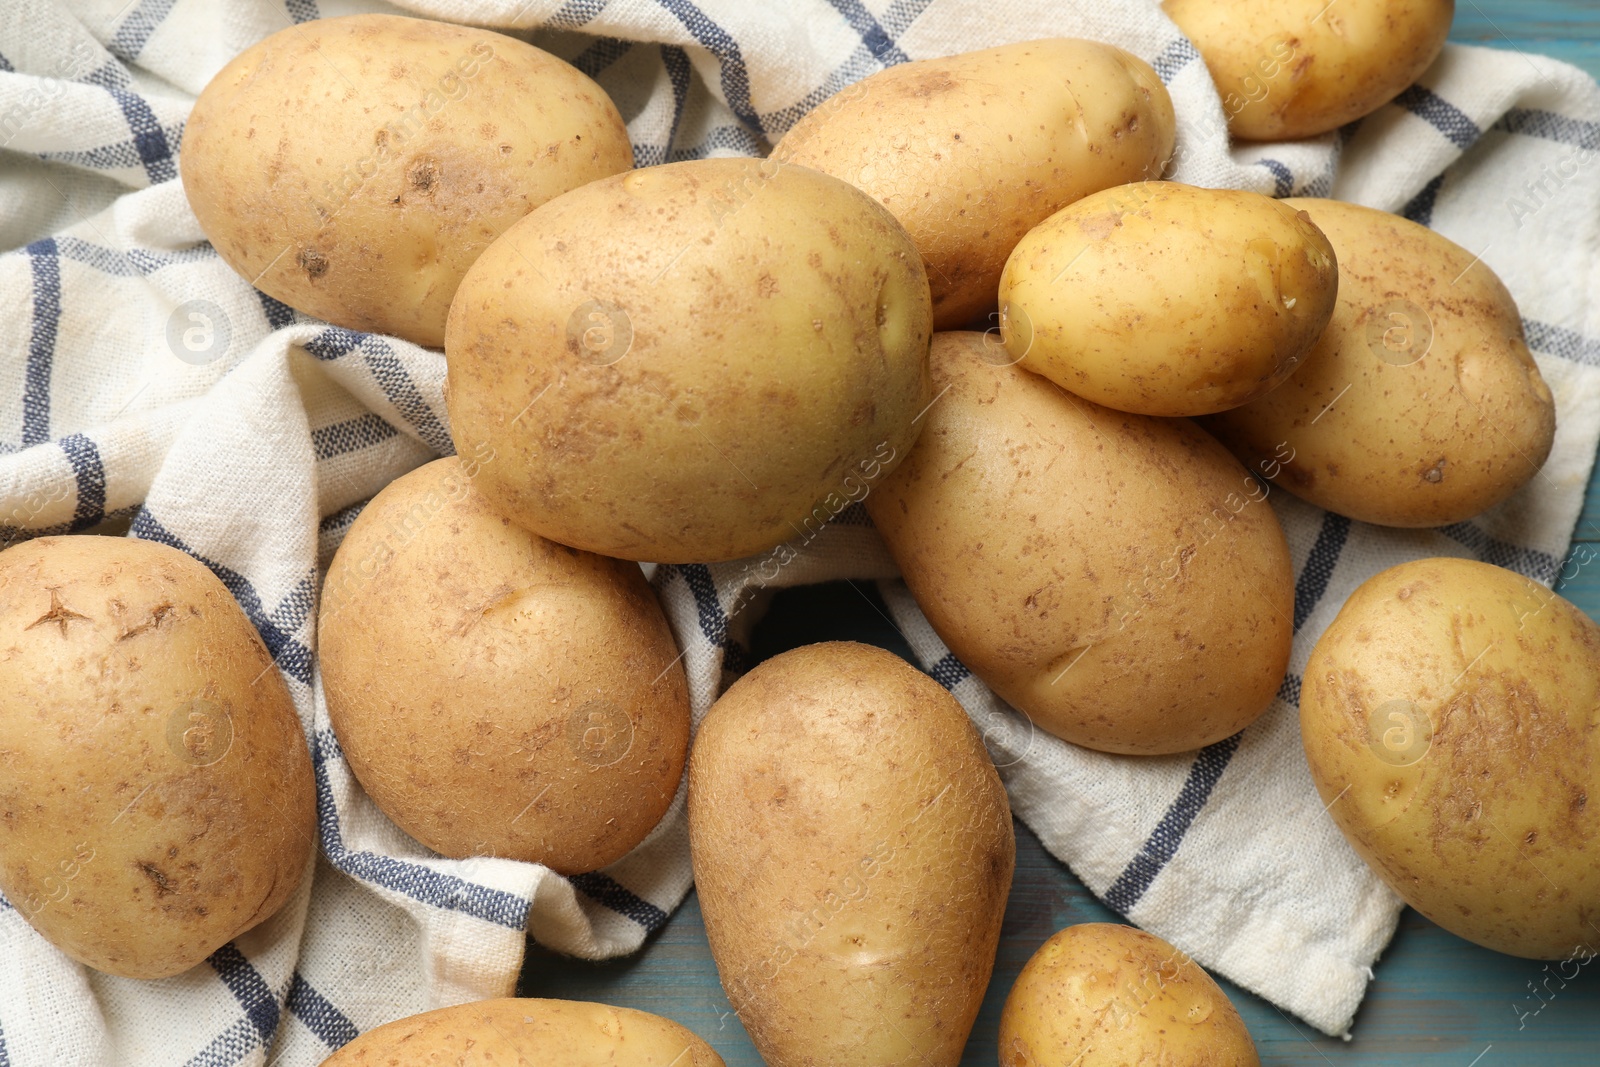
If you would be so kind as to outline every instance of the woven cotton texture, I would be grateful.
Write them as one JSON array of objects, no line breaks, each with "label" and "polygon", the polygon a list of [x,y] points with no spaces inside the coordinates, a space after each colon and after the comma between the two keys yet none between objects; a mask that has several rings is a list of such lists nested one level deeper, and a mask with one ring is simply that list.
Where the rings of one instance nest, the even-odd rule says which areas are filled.
[{"label": "woven cotton texture", "polygon": [[[512,992],[527,932],[554,949],[593,959],[633,952],[681,901],[691,882],[682,794],[652,837],[608,871],[571,879],[511,860],[444,861],[403,834],[368,801],[343,760],[322,703],[315,660],[314,608],[321,571],[363,502],[404,471],[450,450],[440,353],[315,322],[250,288],[206,244],[177,181],[176,153],[192,98],[234,53],[293,22],[391,7],[350,0],[20,0],[0,24],[0,412],[0,538],[119,525],[194,554],[223,579],[257,627],[287,679],[314,753],[322,848],[313,873],[281,913],[179,978],[146,983],[97,975],[53,950],[10,904],[0,904],[0,1066],[314,1064],[361,1031],[414,1011]],[[842,578],[881,580],[895,619],[927,669],[962,701],[989,742],[1019,815],[1108,905],[1329,1034],[1346,1031],[1400,906],[1345,845],[1311,787],[1293,710],[1311,644],[1359,581],[1398,561],[1439,553],[1486,559],[1550,584],[1562,569],[1600,430],[1600,329],[1594,261],[1600,212],[1600,92],[1580,71],[1543,58],[1455,47],[1395,103],[1340,133],[1307,142],[1228,149],[1222,105],[1195,51],[1151,2],[1112,0],[1096,4],[963,0],[501,0],[408,0],[410,13],[509,29],[575,63],[611,93],[628,122],[639,166],[719,154],[762,154],[797,118],[843,86],[888,65],[1045,35],[1114,41],[1150,61],[1171,90],[1181,123],[1176,180],[1277,194],[1330,195],[1406,214],[1479,253],[1518,297],[1540,365],[1558,400],[1560,432],[1545,472],[1509,503],[1474,521],[1434,532],[1397,532],[1350,522],[1273,492],[1297,567],[1294,662],[1275,708],[1241,735],[1190,756],[1135,760],[1085,752],[1037,732],[969,675],[925,624],[860,507],[851,507],[815,538],[753,563],[660,567],[654,579],[686,658],[696,721],[746,661],[744,639],[771,587]]]}]

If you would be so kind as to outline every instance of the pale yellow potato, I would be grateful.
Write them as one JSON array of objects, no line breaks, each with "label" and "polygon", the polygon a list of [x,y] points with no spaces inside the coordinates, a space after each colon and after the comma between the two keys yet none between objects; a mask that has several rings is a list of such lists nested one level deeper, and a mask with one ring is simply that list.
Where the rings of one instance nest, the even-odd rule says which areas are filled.
[{"label": "pale yellow potato", "polygon": [[638,1010],[588,1002],[509,998],[480,1001],[412,1015],[364,1032],[323,1061],[322,1067],[723,1067],[725,1061],[697,1035],[671,1020]]},{"label": "pale yellow potato", "polygon": [[1163,8],[1198,49],[1218,89],[1233,136],[1254,141],[1293,140],[1324,134],[1373,112],[1408,88],[1430,67],[1445,45],[1456,6],[1452,0],[1223,0],[1164,0]]},{"label": "pale yellow potato", "polygon": [[1388,213],[1336,200],[1285,200],[1290,207],[1307,212],[1333,243],[1341,267],[1338,305],[1324,335],[1291,378],[1266,396],[1204,422],[1248,467],[1314,504],[1357,520],[1395,527],[1433,527],[1468,519],[1499,503],[1536,475],[1552,448],[1556,418],[1553,397],[1530,354],[1517,304],[1494,273],[1473,253],[1418,224]]},{"label": "pale yellow potato", "polygon": [[710,946],[726,994],[768,1067],[876,1067],[887,1064],[957,1065],[992,971],[1016,854],[1008,802],[996,771],[964,710],[940,685],[890,652],[848,641],[804,646],[765,661],[726,690],[702,722],[690,760],[688,802],[692,864]]},{"label": "pale yellow potato", "polygon": [[596,870],[624,856],[657,825],[677,790],[687,753],[690,715],[686,679],[670,629],[638,566],[557,545],[510,523],[473,490],[470,477],[501,460],[485,455],[435,460],[391,483],[368,504],[343,540],[325,579],[318,628],[322,679],[330,718],[350,767],[379,808],[417,840],[447,857],[500,856],[543,864],[565,875]]},{"label": "pale yellow potato", "polygon": [[1096,922],[1067,927],[1049,938],[1028,961],[1009,993],[1002,1012],[998,1037],[1000,1067],[1120,1067],[1136,1064],[1158,1064],[1162,1067],[1257,1067],[1259,1059],[1246,1026],[1224,991],[1196,962],[1160,938],[1129,926]]},{"label": "pale yellow potato", "polygon": [[71,958],[112,975],[159,979],[183,972],[278,911],[294,893],[310,863],[315,845],[315,794],[309,751],[286,684],[259,635],[226,587],[203,563],[169,546],[130,538],[69,536],[35,539],[0,553],[0,846],[0,890],[37,931]]},{"label": "pale yellow potato", "polygon": [[964,665],[1042,729],[1076,744],[1109,752],[1156,755],[1197,749],[1238,732],[1269,707],[1284,677],[1292,638],[1293,576],[1284,535],[1260,485],[1194,423],[1119,413],[1073,396],[1043,378],[1010,365],[998,340],[975,333],[936,333],[931,362],[939,398],[923,420],[928,426],[905,464],[864,502],[930,624]]},{"label": "pale yellow potato", "polygon": [[926,261],[932,292],[935,329],[956,329],[993,310],[1000,273],[1011,250],[1028,230],[1063,206],[1099,189],[1160,177],[1174,149],[1176,125],[1172,102],[1160,80],[1146,62],[1115,46],[1093,41],[1058,38],[1027,41],[975,52],[894,65],[844,89],[802,118],[777,144],[773,157],[815,168],[855,184],[885,205],[905,226]]},{"label": "pale yellow potato", "polygon": [[1334,820],[1355,849],[1393,890],[1433,922],[1473,942],[1503,953],[1546,960],[1593,954],[1600,941],[1593,924],[1600,911],[1600,802],[1600,652],[1600,628],[1571,603],[1526,577],[1480,562],[1440,557],[1402,564],[1368,579],[1354,592],[1318,642],[1306,667],[1300,710],[1302,736],[1313,779]]},{"label": "pale yellow potato", "polygon": [[446,349],[452,434],[463,455],[487,446],[500,457],[475,480],[479,489],[517,522],[554,541],[621,558],[676,563],[726,560],[754,554],[802,534],[825,501],[859,493],[859,472],[892,469],[921,429],[915,418],[928,402],[929,295],[922,263],[904,230],[883,207],[852,186],[803,167],[750,159],[709,159],[651,167],[591,184],[549,202],[512,228],[470,270],[451,313]]},{"label": "pale yellow potato", "polygon": [[283,29],[236,56],[201,92],[185,128],[179,164],[185,192],[203,230],[225,262],[263,291],[299,310],[343,327],[395,335],[424,345],[440,347],[451,299],[468,265],[513,222],[562,191],[632,168],[632,148],[617,108],[597,84],[564,61],[520,40],[485,30],[388,15],[365,14],[317,20]]},{"label": "pale yellow potato", "polygon": [[1158,416],[1197,416],[1233,408],[1270,392],[1292,373],[1319,338],[1334,311],[1339,271],[1331,245],[1304,213],[1261,194],[1150,181],[1101,191],[1067,206],[1029,232],[1012,253],[1000,283],[1003,337],[1012,359],[1082,397],[1119,410]]}]

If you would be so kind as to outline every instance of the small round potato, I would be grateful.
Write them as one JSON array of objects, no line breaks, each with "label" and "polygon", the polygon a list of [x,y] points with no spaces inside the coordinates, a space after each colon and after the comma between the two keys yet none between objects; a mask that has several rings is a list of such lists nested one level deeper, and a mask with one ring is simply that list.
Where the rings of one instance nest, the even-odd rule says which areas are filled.
[{"label": "small round potato", "polygon": [[799,534],[805,517],[873,457],[903,457],[921,427],[915,418],[928,402],[929,295],[922,263],[904,230],[883,207],[850,185],[803,167],[751,159],[722,158],[667,164],[600,181],[551,201],[510,229],[469,271],[451,313],[447,340],[449,407],[457,450],[465,455],[487,446],[500,457],[475,480],[478,488],[517,522],[554,541],[620,558],[675,563],[734,559],[771,548]]},{"label": "small round potato", "polygon": [[1095,193],[1059,211],[1027,234],[1013,252],[999,285],[1004,339],[1012,358],[1081,397],[1120,410],[1157,416],[1196,416],[1234,408],[1271,391],[1287,378],[1318,340],[1334,311],[1339,273],[1331,244],[1305,213],[1255,193],[1150,181]]},{"label": "small round potato", "polygon": [[376,496],[353,524],[328,570],[319,619],[320,662],[329,716],[351,768],[375,803],[409,834],[446,857],[503,856],[543,864],[565,875],[596,870],[622,857],[654,828],[670,804],[681,778],[689,736],[688,688],[670,629],[638,566],[553,544],[510,523],[473,490],[470,475],[501,460],[484,454],[466,461],[442,458],[401,477]]},{"label": "small round potato", "polygon": [[642,1011],[595,1003],[536,999],[493,999],[429,1011],[390,1022],[357,1036],[324,1061],[322,1067],[567,1067],[724,1067],[724,1061],[700,1037],[673,1021]]},{"label": "small round potato", "polygon": [[1529,351],[1517,305],[1498,278],[1477,256],[1423,226],[1385,212],[1333,200],[1290,200],[1283,202],[1310,215],[1331,241],[1338,257],[1341,276],[1337,308],[1325,333],[1294,375],[1268,395],[1203,422],[1249,467],[1319,507],[1362,521],[1397,527],[1434,527],[1468,519],[1503,501],[1537,473],[1552,448],[1555,429],[1554,399]]},{"label": "small round potato", "polygon": [[632,167],[632,149],[620,114],[601,88],[574,67],[527,43],[490,31],[398,16],[367,14],[317,20],[281,30],[235,57],[201,92],[185,128],[180,159],[184,189],[203,230],[224,261],[264,292],[301,311],[351,329],[387,333],[435,348],[443,343],[447,312],[461,277],[483,249],[517,219],[561,192]]},{"label": "small round potato", "polygon": [[1160,938],[1128,926],[1096,923],[1070,926],[1053,935],[1029,960],[1013,986],[1002,1011],[998,1038],[1000,1067],[1122,1067],[1133,1064],[1159,1064],[1163,1067],[1258,1067],[1259,1059],[1247,1028],[1226,994],[1198,964]]},{"label": "small round potato", "polygon": [[1412,85],[1437,58],[1446,42],[1454,12],[1454,0],[1201,0],[1164,0],[1163,8],[1199,50],[1222,98],[1231,133],[1240,139],[1258,141],[1302,139],[1326,133],[1373,112]]},{"label": "small round potato", "polygon": [[1513,572],[1465,559],[1437,558],[1402,564],[1370,578],[1354,592],[1319,640],[1306,667],[1300,713],[1303,740],[1313,779],[1331,815],[1352,845],[1394,891],[1428,918],[1469,941],[1512,955],[1553,960],[1600,945],[1600,865],[1595,861],[1600,825],[1600,627],[1553,591]]},{"label": "small round potato", "polygon": [[963,708],[942,686],[889,651],[854,643],[833,642],[800,647],[767,660],[731,686],[705,716],[691,756],[688,797],[691,856],[708,939],[726,993],[768,1067],[843,1067],[897,1064],[954,1067],[959,1061],[991,975],[1016,854],[1008,801],[995,768]]},{"label": "small round potato", "polygon": [[813,167],[856,185],[884,204],[907,229],[927,263],[936,330],[965,327],[993,308],[1001,270],[1013,247],[1029,229],[1061,207],[1098,189],[1160,177],[1174,149],[1176,122],[1168,91],[1148,64],[1115,46],[1093,41],[1057,38],[1027,41],[961,55],[897,64],[847,87],[802,118],[775,147],[774,158]]},{"label": "small round potato", "polygon": [[1048,732],[1085,747],[1126,754],[1165,754],[1201,748],[1245,728],[1269,707],[1285,675],[1292,635],[1294,580],[1284,536],[1262,486],[1192,422],[1120,413],[1085,401],[1014,365],[999,342],[977,333],[936,333],[931,364],[939,400],[930,407],[919,443],[897,472],[865,499],[866,506],[928,621],[959,660],[999,695]]},{"label": "small round potato", "polygon": [[158,979],[181,973],[277,912],[293,894],[308,869],[315,845],[315,795],[309,750],[285,683],[260,637],[226,587],[202,562],[166,545],[126,537],[43,537],[0,552],[0,890],[42,935],[72,958],[111,975]]}]

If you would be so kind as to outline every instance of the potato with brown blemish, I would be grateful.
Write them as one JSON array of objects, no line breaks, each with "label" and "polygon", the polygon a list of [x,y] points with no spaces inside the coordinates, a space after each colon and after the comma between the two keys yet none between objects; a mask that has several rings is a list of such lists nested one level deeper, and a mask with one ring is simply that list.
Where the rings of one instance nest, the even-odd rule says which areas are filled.
[{"label": "potato with brown blemish", "polygon": [[1028,41],[960,55],[898,64],[843,89],[802,118],[774,148],[773,158],[812,167],[853,183],[884,204],[908,230],[926,262],[932,290],[935,329],[963,327],[994,308],[1000,273],[1012,249],[1028,230],[1065,205],[1098,190],[1135,181],[1159,179],[1174,149],[1176,124],[1171,98],[1155,73],[1145,62],[1115,46],[1091,41],[1059,38]]},{"label": "potato with brown blemish", "polygon": [[455,456],[434,461],[394,481],[370,502],[348,532],[327,572],[319,617],[320,662],[329,717],[352,769],[378,807],[420,842],[448,857],[501,856],[543,864],[565,875],[596,870],[624,856],[654,828],[672,801],[681,778],[690,734],[687,683],[671,631],[639,566],[554,544],[513,524],[472,489],[472,477],[502,460],[486,453],[463,462]]},{"label": "potato with brown blemish", "polygon": [[620,558],[676,563],[728,560],[757,553],[804,534],[817,509],[860,496],[862,471],[875,478],[903,457],[921,428],[916,416],[928,403],[929,294],[922,263],[904,230],[883,207],[852,186],[807,168],[753,159],[707,159],[652,167],[596,182],[552,200],[513,227],[470,269],[451,312],[446,348],[452,434],[462,455],[487,446],[500,457],[475,480],[479,489],[516,522],[554,541]]},{"label": "potato with brown blemish", "polygon": [[689,770],[689,823],[693,869],[711,948],[724,989],[765,1062],[773,1067],[874,1067],[890,1063],[952,1067],[958,1063],[990,977],[1014,865],[1014,840],[1008,802],[996,771],[962,707],[937,683],[890,652],[856,643],[836,642],[800,647],[764,662],[731,686],[708,713],[697,736]]},{"label": "potato with brown blemish", "polygon": [[1512,296],[1482,259],[1427,228],[1386,212],[1333,200],[1295,199],[1283,203],[1306,212],[1331,241],[1341,269],[1338,300],[1330,325],[1291,378],[1262,398],[1203,421],[1250,469],[1318,506],[1361,521],[1396,527],[1433,527],[1466,520],[1500,503],[1537,474],[1553,445],[1556,416],[1553,396],[1527,347],[1521,315]]},{"label": "potato with brown blemish", "polygon": [[1259,1059],[1244,1021],[1223,990],[1197,963],[1163,940],[1141,930],[1117,924],[1097,923],[1066,927],[1047,940],[1027,962],[1003,1005],[998,1038],[1000,1067],[1124,1067],[1131,1064],[1159,1064],[1163,1067],[1258,1067]]},{"label": "potato with brown blemish", "polygon": [[1284,677],[1292,638],[1293,576],[1284,536],[1261,485],[1194,423],[1122,413],[1087,402],[1014,365],[999,341],[978,333],[936,333],[931,364],[938,396],[917,446],[902,466],[864,501],[926,618],[954,654],[995,692],[1049,733],[1085,747],[1126,754],[1159,754],[1195,750],[1241,730],[1269,707]]},{"label": "potato with brown blemish", "polygon": [[1353,593],[1319,640],[1306,666],[1300,709],[1303,742],[1317,790],[1351,845],[1395,892],[1432,921],[1460,936],[1501,953],[1540,959],[1591,958],[1600,946],[1600,863],[1600,659],[1600,627],[1564,598],[1522,575],[1470,559],[1436,558],[1401,564],[1370,578]]},{"label": "potato with brown blemish", "polygon": [[218,73],[199,96],[185,129],[180,160],[184,189],[203,230],[224,261],[264,292],[301,311],[351,329],[391,334],[428,346],[441,346],[450,302],[468,265],[514,221],[561,192],[632,167],[632,149],[618,110],[597,84],[564,61],[519,40],[489,31],[397,16],[366,14],[317,20],[281,30],[241,53]]},{"label": "potato with brown blemish", "polygon": [[0,553],[0,889],[37,931],[72,958],[109,974],[158,979],[183,972],[277,912],[301,884],[315,848],[315,795],[308,747],[284,680],[257,632],[225,586],[204,564],[169,546],[128,538],[71,536],[34,539]]},{"label": "potato with brown blemish", "polygon": [[1455,8],[1454,0],[1164,0],[1163,8],[1198,49],[1220,93],[1230,130],[1236,138],[1255,141],[1295,140],[1329,132],[1373,112],[1413,84],[1437,58],[1446,42]]},{"label": "potato with brown blemish", "polygon": [[724,1061],[699,1037],[674,1021],[642,1011],[595,1003],[536,999],[493,999],[435,1010],[396,1020],[361,1034],[324,1061],[322,1067],[635,1067],[724,1067]]},{"label": "potato with brown blemish", "polygon": [[1256,193],[1151,181],[1098,192],[1069,205],[1030,231],[1014,249],[1000,282],[1003,340],[1013,359],[1081,397],[1118,410],[1158,416],[1197,416],[1237,407],[1271,391],[1291,375],[1322,334],[1335,308],[1339,274],[1332,246],[1305,213]]}]

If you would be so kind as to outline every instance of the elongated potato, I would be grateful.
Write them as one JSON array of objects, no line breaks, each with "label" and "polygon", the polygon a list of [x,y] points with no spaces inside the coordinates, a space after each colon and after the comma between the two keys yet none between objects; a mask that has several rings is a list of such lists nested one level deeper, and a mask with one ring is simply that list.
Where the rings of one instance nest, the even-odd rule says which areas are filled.
[{"label": "elongated potato", "polygon": [[1014,360],[1084,398],[1123,411],[1162,416],[1201,416],[1238,406],[1270,392],[1288,377],[1319,339],[1335,308],[1339,272],[1331,244],[1304,213],[1256,193],[1151,181],[1099,192],[1071,204],[1030,231],[1011,253],[1000,286],[1004,341]]},{"label": "elongated potato", "polygon": [[767,661],[736,682],[714,705],[701,726],[690,761],[689,814],[692,860],[709,941],[725,991],[769,1067],[871,1067],[900,1063],[952,1067],[959,1061],[990,976],[1014,863],[1014,841],[1006,794],[978,736],[959,704],[937,683],[889,652],[850,642],[802,646]]},{"label": "elongated potato", "polygon": [[169,546],[130,538],[72,536],[35,539],[0,553],[0,890],[36,929],[70,957],[109,974],[156,979],[181,973],[277,912],[290,899],[307,869],[315,846],[315,796],[309,750],[285,683],[259,635],[226,587],[203,563]]},{"label": "elongated potato", "polygon": [[1600,863],[1600,628],[1567,600],[1521,575],[1476,561],[1440,557],[1403,564],[1371,577],[1352,594],[1320,639],[1306,667],[1300,712],[1303,741],[1313,778],[1330,814],[1353,846],[1394,891],[1434,922],[1470,941],[1513,956],[1592,959],[1600,945]]},{"label": "elongated potato", "polygon": [[1399,527],[1433,527],[1468,519],[1504,500],[1538,473],[1554,442],[1554,399],[1529,352],[1518,307],[1502,283],[1479,257],[1426,228],[1392,214],[1334,200],[1284,200],[1285,204],[1308,213],[1333,244],[1341,270],[1339,300],[1329,327],[1295,374],[1276,390],[1251,403],[1203,421],[1251,469],[1277,479],[1279,485],[1321,507],[1366,522]]},{"label": "elongated potato", "polygon": [[1120,413],[1074,397],[1052,383],[1008,363],[1006,349],[976,333],[935,334],[931,363],[938,395],[918,445],[895,474],[866,498],[866,506],[931,625],[958,658],[993,690],[1053,735],[1099,750],[1137,755],[1193,750],[1232,735],[1267,710],[1285,674],[1292,635],[1293,577],[1284,537],[1261,486],[1193,423]]},{"label": "elongated potato", "polygon": [[1258,1067],[1259,1059],[1246,1026],[1228,997],[1203,968],[1162,939],[1133,927],[1104,923],[1074,925],[1056,933],[1029,959],[1004,1003],[998,1039],[1000,1067],[1125,1067],[1132,1064],[1159,1064],[1163,1067]]},{"label": "elongated potato", "polygon": [[184,189],[202,228],[224,261],[264,292],[306,313],[352,329],[393,334],[426,346],[442,346],[448,309],[461,278],[478,255],[513,222],[557,194],[632,167],[631,143],[617,109],[596,83],[562,60],[514,38],[480,29],[388,15],[367,14],[317,20],[281,30],[238,55],[201,92],[185,129],[180,160]]},{"label": "elongated potato", "polygon": [[724,1061],[700,1037],[673,1021],[642,1011],[595,1003],[534,999],[494,999],[444,1008],[403,1018],[361,1034],[324,1061],[322,1067],[513,1067],[520,1064],[541,1067],[724,1067]]},{"label": "elongated potato", "polygon": [[410,835],[447,857],[503,856],[546,865],[566,875],[592,871],[621,858],[657,825],[677,791],[686,757],[690,717],[687,684],[672,633],[638,566],[561,546],[515,526],[472,489],[470,476],[499,460],[487,456],[436,460],[398,479],[376,496],[352,526],[328,570],[318,623],[322,677],[330,719],[352,769],[376,804]]},{"label": "elongated potato", "polygon": [[680,563],[729,560],[764,551],[796,536],[825,500],[846,496],[861,470],[888,468],[907,452],[921,426],[914,419],[930,399],[925,359],[930,335],[927,279],[910,239],[887,211],[854,187],[806,168],[759,160],[723,158],[667,164],[592,183],[543,205],[507,232],[470,270],[451,312],[447,343],[452,434],[463,455],[487,446],[500,457],[475,480],[479,490],[519,524],[559,543],[627,559]]},{"label": "elongated potato", "polygon": [[1199,50],[1220,92],[1232,135],[1245,140],[1293,140],[1326,133],[1373,112],[1414,83],[1438,56],[1447,39],[1455,7],[1452,0],[1166,0],[1161,6]]},{"label": "elongated potato", "polygon": [[993,309],[1001,271],[1014,246],[1030,228],[1062,207],[1098,189],[1161,176],[1174,148],[1176,125],[1171,99],[1155,72],[1140,59],[1110,44],[1061,38],[1028,41],[960,55],[895,65],[844,89],[800,120],[775,147],[774,158],[812,167],[855,184],[883,203],[904,224],[928,266],[936,330],[955,329]]}]

